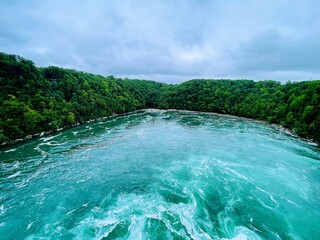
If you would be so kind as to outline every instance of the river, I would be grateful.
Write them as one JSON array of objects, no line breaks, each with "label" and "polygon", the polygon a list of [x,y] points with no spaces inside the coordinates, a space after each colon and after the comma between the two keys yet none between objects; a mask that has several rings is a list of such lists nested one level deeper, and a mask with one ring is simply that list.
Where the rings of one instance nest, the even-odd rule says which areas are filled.
[{"label": "river", "polygon": [[49,135],[0,149],[0,239],[221,239],[320,239],[320,159],[319,148],[276,128],[257,122],[241,118],[216,114],[174,111],[146,110],[97,122],[89,123]]}]

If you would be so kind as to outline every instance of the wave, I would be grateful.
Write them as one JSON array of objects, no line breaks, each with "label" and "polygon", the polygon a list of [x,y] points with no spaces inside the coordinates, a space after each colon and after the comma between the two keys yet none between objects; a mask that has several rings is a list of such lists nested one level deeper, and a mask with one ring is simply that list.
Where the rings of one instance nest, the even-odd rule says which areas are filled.
[{"label": "wave", "polygon": [[21,174],[21,171],[18,171],[14,173],[15,174],[10,175],[7,177],[8,179],[17,177],[18,176]]}]

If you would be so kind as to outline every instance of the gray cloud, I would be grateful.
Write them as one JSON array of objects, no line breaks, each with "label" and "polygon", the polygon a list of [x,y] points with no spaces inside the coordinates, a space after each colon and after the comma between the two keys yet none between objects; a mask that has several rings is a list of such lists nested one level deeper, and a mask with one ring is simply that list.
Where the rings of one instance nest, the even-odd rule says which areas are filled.
[{"label": "gray cloud", "polygon": [[303,38],[292,36],[287,36],[276,30],[272,29],[255,35],[246,42],[240,45],[237,53],[238,67],[244,71],[256,70],[265,71],[308,71],[312,72],[320,70],[320,45],[319,43],[320,35],[316,33],[310,36],[306,36]]},{"label": "gray cloud", "polygon": [[299,80],[320,78],[320,19],[317,11],[320,7],[319,1],[255,1],[251,0],[237,1],[184,1],[180,0],[174,1],[165,0],[161,1],[105,1],[93,0],[89,1],[75,0],[65,1],[43,0],[15,1],[1,0],[0,5],[0,51],[17,54],[33,60],[39,66],[56,65],[106,75],[112,75],[124,77],[152,79],[169,82],[178,82],[194,78],[236,78],[290,80]]}]

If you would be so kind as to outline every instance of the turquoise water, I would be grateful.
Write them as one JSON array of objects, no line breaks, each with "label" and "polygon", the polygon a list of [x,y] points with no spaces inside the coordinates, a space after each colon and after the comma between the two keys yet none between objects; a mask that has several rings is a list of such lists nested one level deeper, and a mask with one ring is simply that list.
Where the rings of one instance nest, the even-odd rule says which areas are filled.
[{"label": "turquoise water", "polygon": [[253,121],[229,116],[201,113],[149,110],[84,125],[0,150],[0,239],[7,239],[272,239],[320,239],[320,156],[318,148],[279,130]]}]

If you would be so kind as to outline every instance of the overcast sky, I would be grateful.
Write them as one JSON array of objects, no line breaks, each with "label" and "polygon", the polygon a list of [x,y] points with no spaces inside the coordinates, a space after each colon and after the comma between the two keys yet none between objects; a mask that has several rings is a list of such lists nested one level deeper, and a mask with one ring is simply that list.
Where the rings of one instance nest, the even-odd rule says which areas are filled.
[{"label": "overcast sky", "polygon": [[163,0],[159,1],[117,0],[0,0],[0,52],[17,54],[34,61],[37,66],[53,65],[80,70],[103,75],[113,75],[117,77],[140,78],[175,83],[195,78],[220,78],[264,80],[269,79],[285,81],[320,79],[320,0],[269,0],[264,1],[242,0]]}]

